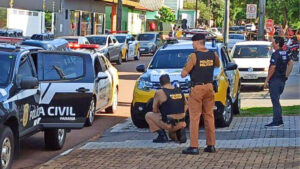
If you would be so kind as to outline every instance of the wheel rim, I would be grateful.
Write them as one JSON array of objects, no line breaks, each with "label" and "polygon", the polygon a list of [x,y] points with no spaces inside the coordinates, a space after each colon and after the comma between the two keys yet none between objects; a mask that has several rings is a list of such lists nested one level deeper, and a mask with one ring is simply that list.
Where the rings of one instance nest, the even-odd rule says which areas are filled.
[{"label": "wheel rim", "polygon": [[12,148],[11,145],[11,141],[8,137],[4,137],[6,138],[4,139],[2,145],[1,160],[1,165],[3,169],[6,169],[8,166],[10,162],[11,156],[11,152]]},{"label": "wheel rim", "polygon": [[95,104],[94,99],[92,99],[89,111],[89,120],[91,124],[94,120],[95,110]]},{"label": "wheel rim", "polygon": [[61,146],[62,142],[63,143],[65,131],[64,129],[58,129],[58,140]]},{"label": "wheel rim", "polygon": [[227,98],[226,105],[224,108],[223,117],[225,122],[228,123],[229,122],[232,115],[231,112],[232,107],[231,106],[229,98],[228,100]]},{"label": "wheel rim", "polygon": [[115,91],[113,101],[113,105],[112,106],[113,110],[116,110],[117,109],[118,101],[118,93],[119,92]]}]

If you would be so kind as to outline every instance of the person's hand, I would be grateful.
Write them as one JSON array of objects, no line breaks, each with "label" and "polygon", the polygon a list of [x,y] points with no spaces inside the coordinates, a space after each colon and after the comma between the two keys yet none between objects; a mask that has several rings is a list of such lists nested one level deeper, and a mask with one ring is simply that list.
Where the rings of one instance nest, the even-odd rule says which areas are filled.
[{"label": "person's hand", "polygon": [[264,89],[267,89],[269,87],[267,79],[264,84]]}]

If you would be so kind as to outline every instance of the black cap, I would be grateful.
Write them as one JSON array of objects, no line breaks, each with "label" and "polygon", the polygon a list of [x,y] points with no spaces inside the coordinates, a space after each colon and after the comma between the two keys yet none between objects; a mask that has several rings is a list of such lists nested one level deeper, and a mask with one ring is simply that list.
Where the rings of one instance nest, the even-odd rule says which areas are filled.
[{"label": "black cap", "polygon": [[192,41],[205,40],[205,35],[203,34],[197,34],[192,37]]}]

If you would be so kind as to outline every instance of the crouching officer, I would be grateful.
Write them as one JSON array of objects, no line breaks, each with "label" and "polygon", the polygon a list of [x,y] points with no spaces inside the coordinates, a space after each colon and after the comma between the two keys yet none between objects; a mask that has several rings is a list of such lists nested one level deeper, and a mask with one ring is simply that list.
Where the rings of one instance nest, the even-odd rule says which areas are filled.
[{"label": "crouching officer", "polygon": [[152,141],[158,143],[164,143],[168,141],[168,138],[164,130],[169,130],[169,135],[171,139],[180,143],[186,143],[186,136],[185,129],[186,125],[185,120],[185,109],[187,108],[185,105],[185,98],[180,88],[174,87],[171,84],[169,75],[165,74],[160,77],[160,84],[162,87],[162,89],[156,91],[153,103],[153,112],[148,112],[146,115],[146,120],[149,126],[151,132],[158,132],[158,137]]},{"label": "crouching officer", "polygon": [[183,78],[190,74],[192,85],[189,97],[188,102],[190,121],[190,146],[182,151],[183,154],[199,154],[198,146],[198,137],[199,123],[201,114],[203,114],[204,120],[207,147],[203,150],[206,152],[215,152],[215,125],[214,114],[213,110],[215,105],[214,97],[213,78],[214,67],[220,67],[219,59],[217,53],[210,51],[205,48],[205,36],[201,34],[197,34],[192,37],[193,45],[195,53],[191,54],[189,60],[186,65],[184,69],[182,70],[181,75]]},{"label": "crouching officer", "polygon": [[267,88],[269,84],[269,90],[271,99],[273,106],[273,121],[265,126],[268,127],[280,127],[284,125],[282,118],[282,112],[280,102],[279,103],[280,96],[283,92],[285,85],[285,83],[291,72],[293,67],[293,61],[282,48],[284,45],[284,39],[281,37],[276,37],[272,44],[274,49],[276,50],[272,55],[268,72],[268,75],[265,81],[264,88]]}]

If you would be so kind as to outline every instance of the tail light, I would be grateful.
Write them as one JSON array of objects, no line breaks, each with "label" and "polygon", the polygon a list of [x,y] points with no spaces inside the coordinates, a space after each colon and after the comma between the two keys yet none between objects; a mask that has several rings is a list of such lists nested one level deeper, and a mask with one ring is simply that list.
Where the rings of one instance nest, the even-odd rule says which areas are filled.
[{"label": "tail light", "polygon": [[74,49],[95,49],[99,48],[99,45],[95,44],[80,44],[74,43],[70,43],[68,44],[69,48]]},{"label": "tail light", "polygon": [[4,43],[15,44],[21,44],[22,43],[24,39],[23,38],[9,37],[0,37],[0,43]]}]

